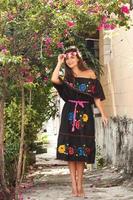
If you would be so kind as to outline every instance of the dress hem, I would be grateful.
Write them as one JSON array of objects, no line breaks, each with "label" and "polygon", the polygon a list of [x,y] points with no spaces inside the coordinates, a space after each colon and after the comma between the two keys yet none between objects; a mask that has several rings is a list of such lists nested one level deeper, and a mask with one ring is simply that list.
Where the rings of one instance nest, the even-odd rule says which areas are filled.
[{"label": "dress hem", "polygon": [[58,160],[67,161],[65,162],[70,161],[83,162],[87,163],[88,164],[94,164],[95,162],[96,161],[91,161],[83,160],[79,160],[67,159],[63,158],[65,159],[61,158],[58,158],[57,156],[56,160]]}]

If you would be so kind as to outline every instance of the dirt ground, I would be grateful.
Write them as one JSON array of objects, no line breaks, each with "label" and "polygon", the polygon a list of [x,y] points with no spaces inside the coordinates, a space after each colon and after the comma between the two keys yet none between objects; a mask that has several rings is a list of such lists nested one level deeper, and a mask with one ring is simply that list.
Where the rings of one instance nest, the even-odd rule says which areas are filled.
[{"label": "dirt ground", "polygon": [[[36,166],[36,169],[31,169],[31,170],[28,176],[29,183],[25,183],[21,185],[22,194],[20,194],[20,199],[23,200],[79,200],[84,198],[82,197],[71,197],[71,183],[68,168],[66,164],[62,165],[56,164],[53,162],[46,161],[43,165]],[[86,194],[84,199],[93,200],[101,200],[99,199],[108,200],[133,200],[133,184],[132,179],[126,179],[122,169],[120,172],[116,169],[112,167],[106,167],[102,169],[93,169],[91,172],[89,169],[85,169],[84,176],[84,184],[85,194]]]}]

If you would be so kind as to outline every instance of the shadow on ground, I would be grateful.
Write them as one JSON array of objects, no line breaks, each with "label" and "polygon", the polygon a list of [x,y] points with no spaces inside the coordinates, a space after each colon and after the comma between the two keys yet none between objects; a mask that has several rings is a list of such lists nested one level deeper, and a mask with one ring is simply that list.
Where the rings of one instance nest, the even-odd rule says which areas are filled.
[{"label": "shadow on ground", "polygon": [[[35,168],[31,168],[29,173],[27,177],[26,183],[22,184],[21,188],[23,200],[65,200],[78,200],[84,198],[78,197],[71,197],[71,183],[68,169],[66,163],[63,163],[63,166],[54,163],[56,162],[51,160],[51,163],[48,159],[43,165],[36,165]],[[89,169],[85,169],[84,176],[84,186],[86,195],[85,199],[92,200],[101,200],[99,199],[108,200],[133,200],[133,184],[131,178],[126,179],[128,178],[124,175],[123,171],[119,172],[116,168],[107,167],[109,168],[105,168],[97,170],[89,171]]]}]

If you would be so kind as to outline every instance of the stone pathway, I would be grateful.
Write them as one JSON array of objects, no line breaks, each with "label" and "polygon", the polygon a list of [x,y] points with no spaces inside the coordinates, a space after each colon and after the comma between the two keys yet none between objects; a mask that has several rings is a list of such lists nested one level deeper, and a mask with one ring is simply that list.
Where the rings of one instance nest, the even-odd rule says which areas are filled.
[{"label": "stone pathway", "polygon": [[[56,164],[53,165],[51,159],[51,164],[46,164],[46,162],[44,166],[38,166],[38,169],[30,174],[29,177],[32,178],[34,177],[34,183],[27,189],[23,189],[23,199],[26,200],[30,199],[31,200],[70,200],[68,199],[75,200],[79,200],[84,198],[78,197],[71,197],[71,184],[70,180],[69,173],[67,166],[60,166]],[[84,176],[84,185],[86,196],[84,199],[93,200],[101,200],[99,199],[108,200],[133,200],[133,187],[132,189],[133,184],[129,181],[126,181],[121,173],[116,172],[116,169],[106,168],[105,169],[89,171],[88,169],[85,169]]]},{"label": "stone pathway", "polygon": [[[49,135],[49,139],[50,143],[49,142],[47,154],[41,154],[36,157],[37,162],[36,163],[35,168],[31,168],[30,172],[28,176],[29,183],[25,182],[22,186],[22,193],[21,200],[80,200],[84,198],[78,197],[71,197],[71,184],[69,172],[67,165],[67,162],[60,161],[55,159],[57,135]],[[83,199],[94,200],[133,200],[133,181],[124,178],[123,170],[120,172],[116,169],[112,167],[99,170],[93,169],[91,172],[89,169],[85,169],[84,176],[84,185],[86,197]]]}]

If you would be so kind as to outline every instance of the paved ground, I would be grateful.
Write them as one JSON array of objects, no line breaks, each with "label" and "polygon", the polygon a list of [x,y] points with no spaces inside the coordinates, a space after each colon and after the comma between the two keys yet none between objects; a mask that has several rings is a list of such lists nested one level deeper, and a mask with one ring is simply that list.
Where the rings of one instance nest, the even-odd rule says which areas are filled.
[{"label": "paved ground", "polygon": [[[60,166],[55,164],[54,162],[54,165],[51,159],[51,165],[49,160],[49,165],[46,160],[44,166],[38,166],[37,170],[32,170],[31,174],[29,174],[29,176],[33,181],[33,177],[34,179],[33,183],[30,182],[26,189],[23,189],[23,199],[26,200],[30,199],[33,200],[67,200],[71,199],[72,200],[77,200],[82,199],[84,198],[75,197],[71,197],[71,184],[70,180],[69,173],[67,166]],[[118,173],[115,169],[109,168],[103,168],[105,169],[89,171],[88,169],[85,169],[84,178],[84,186],[86,195],[85,199],[92,200],[101,200],[99,199],[108,200],[133,200],[133,187],[132,189],[133,184],[128,180],[128,181],[125,180],[122,174],[123,173]]]},{"label": "paved ground", "polygon": [[[67,166],[67,162],[60,161],[55,159],[55,151],[56,145],[57,135],[53,136],[49,136],[50,143],[48,146],[48,153],[46,154],[37,155],[37,160],[36,165],[34,169],[31,168],[30,172],[28,176],[29,183],[22,184],[22,195],[20,195],[20,200],[79,200],[84,198],[78,197],[71,197],[71,183],[69,173]],[[118,170],[110,167],[99,170],[93,169],[91,172],[89,169],[85,169],[84,176],[84,186],[86,195],[85,199],[92,200],[133,200],[133,182],[124,178],[123,171],[118,172]]]}]

